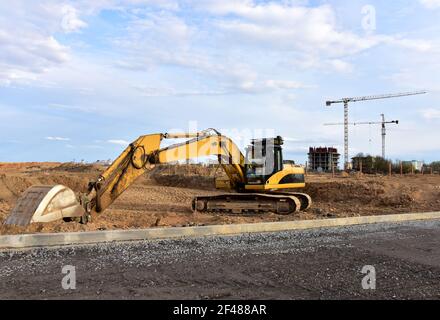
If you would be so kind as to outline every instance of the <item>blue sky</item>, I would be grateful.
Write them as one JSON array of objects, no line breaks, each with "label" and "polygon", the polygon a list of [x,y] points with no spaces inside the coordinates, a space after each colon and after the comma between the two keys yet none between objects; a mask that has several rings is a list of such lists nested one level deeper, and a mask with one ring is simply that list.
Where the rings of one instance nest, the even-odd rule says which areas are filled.
[{"label": "blue sky", "polygon": [[[379,121],[381,112],[390,120],[400,119],[399,126],[388,126],[387,155],[393,159],[439,160],[440,140],[437,132],[440,122],[440,0],[352,1],[267,1],[239,0],[206,1],[200,0],[164,0],[30,1],[0,2],[0,161],[48,161],[95,160],[113,158],[131,141],[143,134],[214,127],[231,136],[242,147],[253,137],[276,134],[286,137],[285,156],[304,164],[309,146],[336,146],[342,153],[343,127],[324,127],[325,122],[342,122],[343,106],[325,107],[325,99],[426,89],[427,95],[357,103],[350,106],[350,121]],[[380,126],[358,126],[350,129],[350,156],[359,152],[381,154]]]}]

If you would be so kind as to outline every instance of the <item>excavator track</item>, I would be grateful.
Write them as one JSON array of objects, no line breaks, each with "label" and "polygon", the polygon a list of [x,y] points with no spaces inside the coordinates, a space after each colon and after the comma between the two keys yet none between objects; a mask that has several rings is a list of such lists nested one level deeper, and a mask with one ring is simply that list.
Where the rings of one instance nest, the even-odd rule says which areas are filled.
[{"label": "excavator track", "polygon": [[311,199],[308,195],[300,193],[278,193],[274,192],[265,194],[255,193],[231,193],[212,196],[198,196],[193,199],[192,208],[194,212],[207,213],[240,214],[259,214],[271,212],[282,215],[289,215],[309,208],[311,204]]},{"label": "excavator track", "polygon": [[300,211],[307,211],[312,205],[312,199],[308,194],[296,192],[284,192],[272,191],[274,192],[269,192],[269,194],[282,195],[289,196],[293,196],[298,198],[301,203],[301,206]]}]

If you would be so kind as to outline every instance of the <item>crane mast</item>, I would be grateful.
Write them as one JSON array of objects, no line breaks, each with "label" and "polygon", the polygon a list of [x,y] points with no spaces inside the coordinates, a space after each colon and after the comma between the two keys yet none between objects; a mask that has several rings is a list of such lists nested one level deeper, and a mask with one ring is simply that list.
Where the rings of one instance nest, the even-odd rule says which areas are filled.
[{"label": "crane mast", "polygon": [[386,135],[386,131],[385,118],[384,114],[381,114],[382,120],[382,127],[381,131],[382,135],[382,158],[385,159],[386,155],[385,151]]},{"label": "crane mast", "polygon": [[[366,122],[358,122],[348,123],[348,125],[354,125],[352,126],[361,125],[377,125],[377,124],[381,125],[382,143],[382,158],[384,158],[385,160],[386,154],[385,149],[386,149],[385,145],[386,139],[386,124],[399,124],[399,120],[387,121],[385,121],[385,115],[381,114],[382,121],[378,122],[372,122],[374,121]],[[323,125],[327,126],[340,125],[344,125],[344,123],[326,123]]]}]

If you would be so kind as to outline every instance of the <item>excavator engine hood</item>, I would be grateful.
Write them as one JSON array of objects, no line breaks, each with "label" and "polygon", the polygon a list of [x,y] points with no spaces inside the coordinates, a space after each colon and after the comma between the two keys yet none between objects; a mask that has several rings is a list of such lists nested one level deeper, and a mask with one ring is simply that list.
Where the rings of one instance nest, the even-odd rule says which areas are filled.
[{"label": "excavator engine hood", "polygon": [[52,186],[33,186],[26,190],[18,200],[14,208],[11,213],[5,221],[5,225],[12,225],[25,226],[35,222],[50,222],[66,218],[82,217],[85,213],[83,208],[78,201],[74,192],[68,187],[61,185],[56,185]]}]

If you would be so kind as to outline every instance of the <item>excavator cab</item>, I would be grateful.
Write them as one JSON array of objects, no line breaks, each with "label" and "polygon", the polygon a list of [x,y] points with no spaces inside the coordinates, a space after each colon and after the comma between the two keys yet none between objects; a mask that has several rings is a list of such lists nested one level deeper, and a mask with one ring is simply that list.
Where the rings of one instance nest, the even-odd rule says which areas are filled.
[{"label": "excavator cab", "polygon": [[280,171],[283,170],[283,165],[282,146],[283,142],[282,138],[279,136],[275,138],[254,139],[246,149],[246,154],[245,171],[247,184],[254,185],[260,185],[265,183],[271,176]]},{"label": "excavator cab", "polygon": [[246,182],[245,189],[250,191],[267,190],[288,189],[305,188],[305,171],[302,167],[290,164],[284,165],[282,148],[283,142],[282,137],[278,136],[274,138],[254,139],[246,149],[246,155],[244,169]]}]

